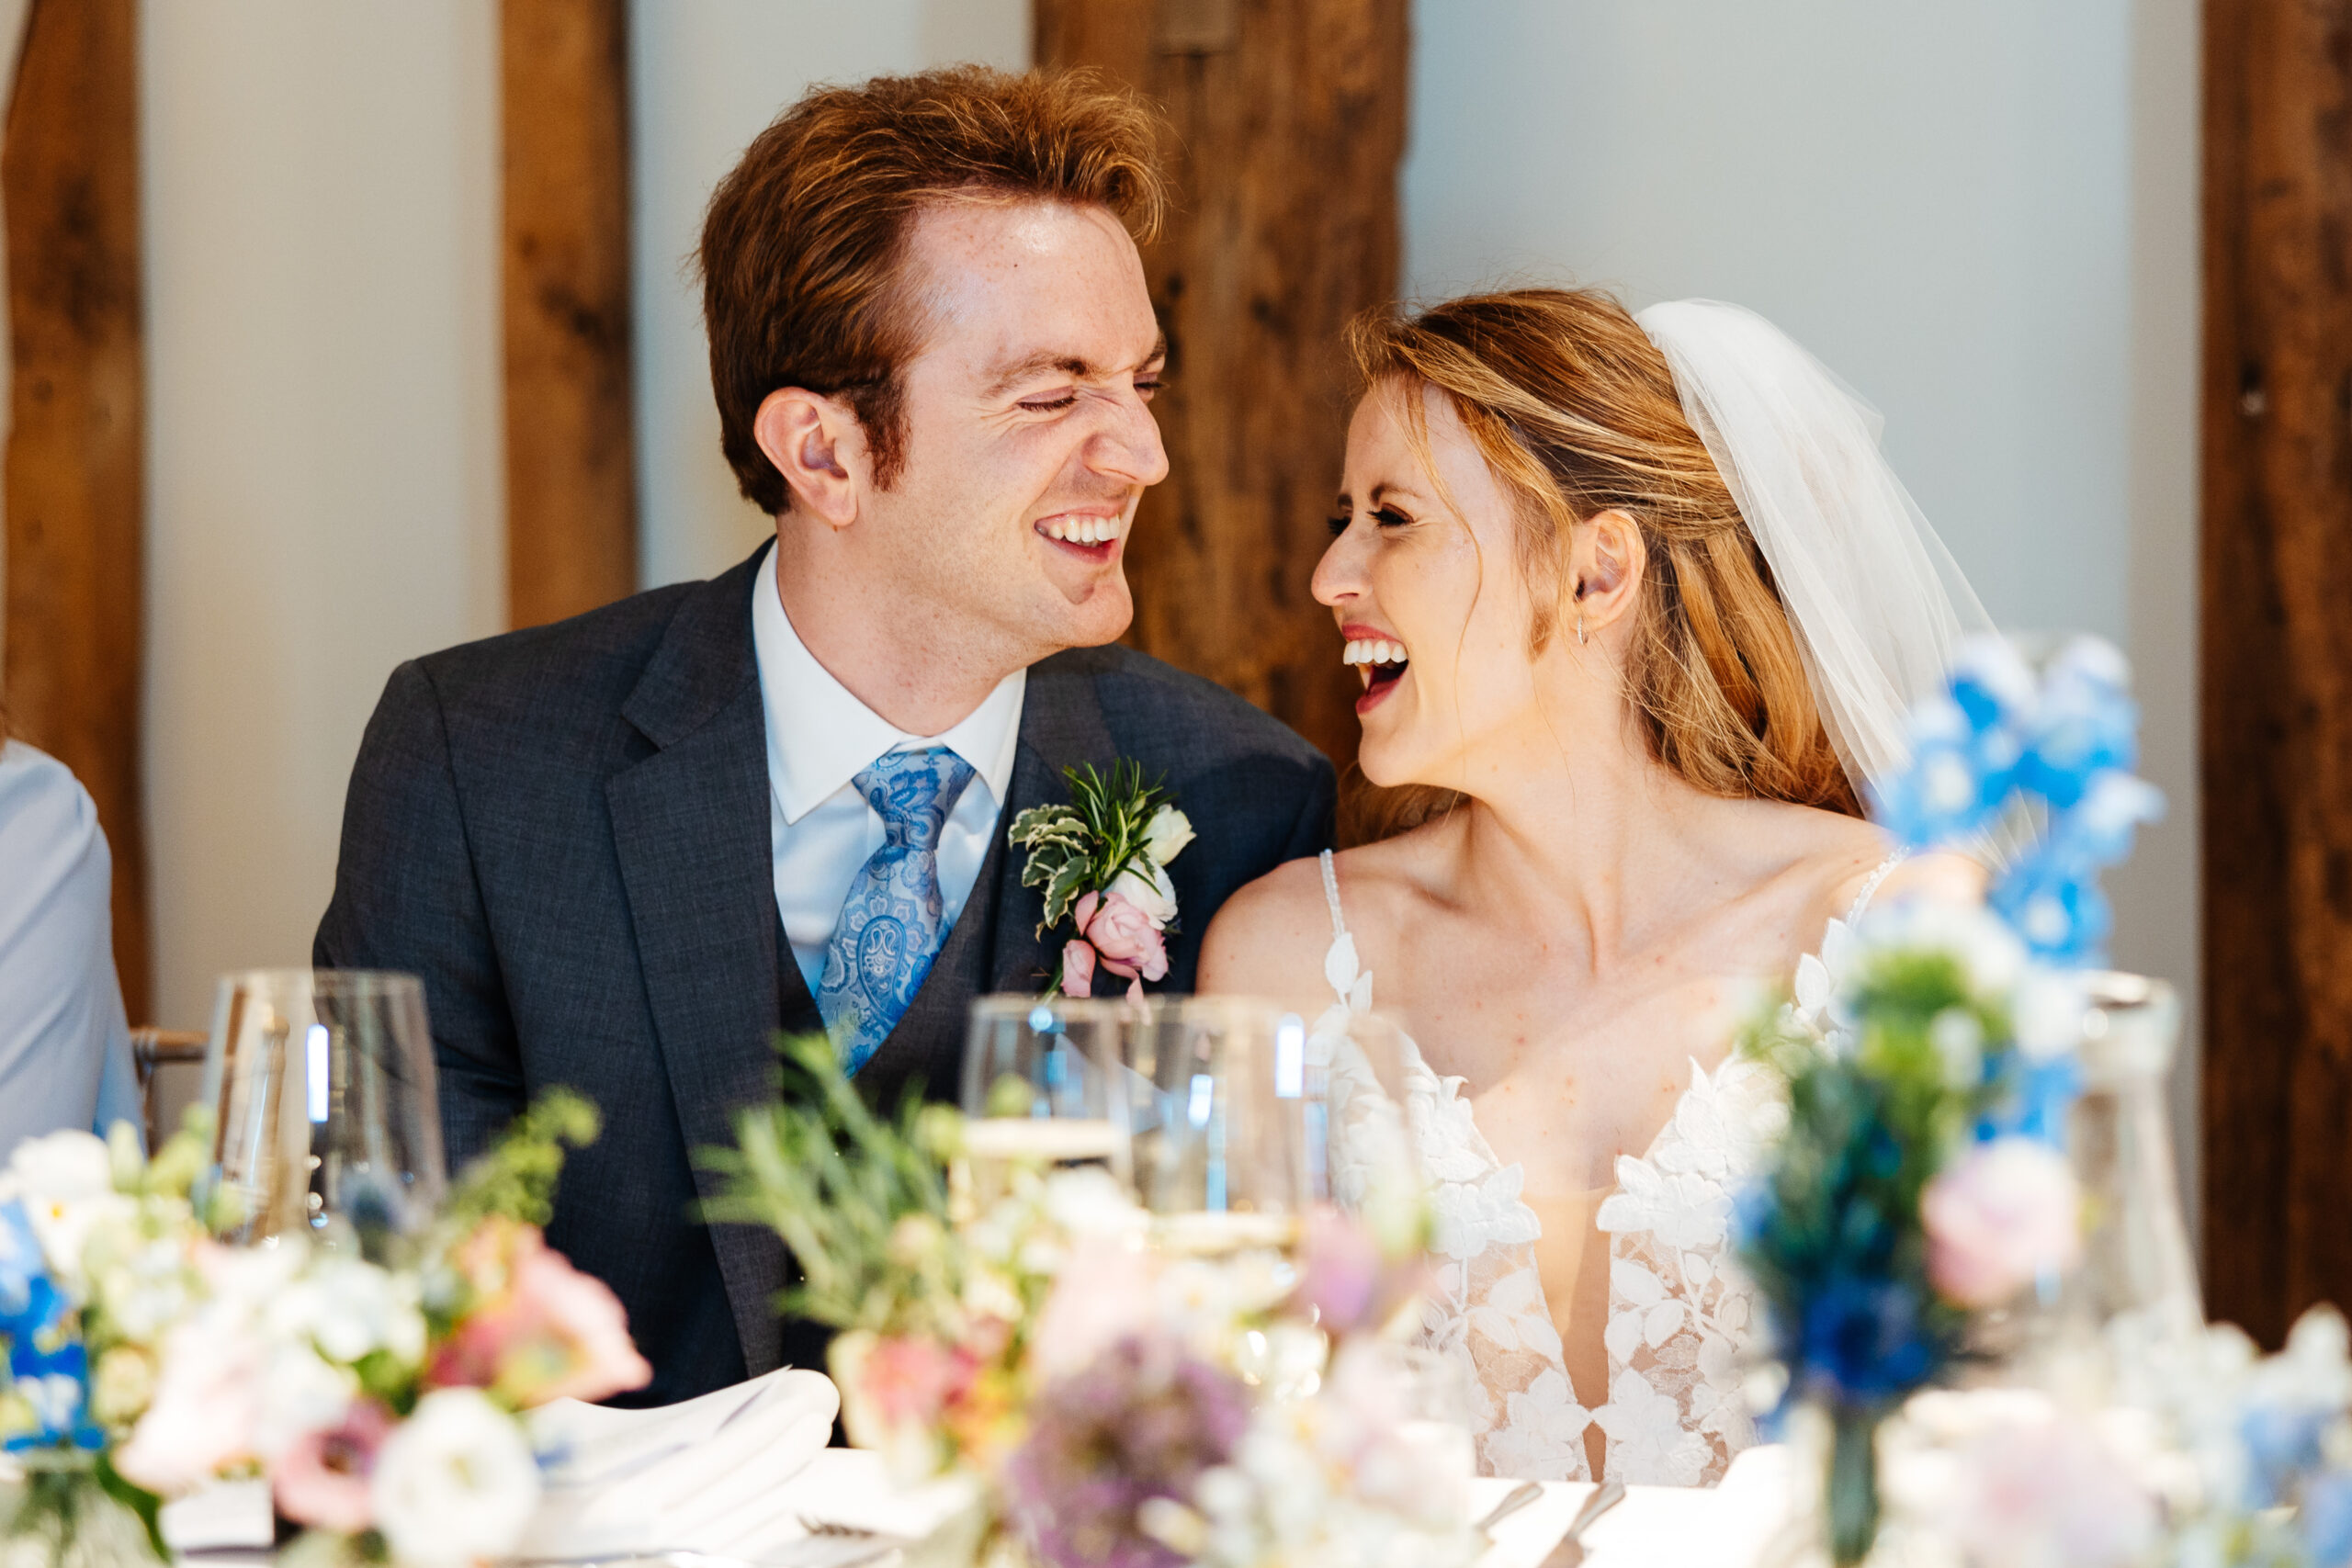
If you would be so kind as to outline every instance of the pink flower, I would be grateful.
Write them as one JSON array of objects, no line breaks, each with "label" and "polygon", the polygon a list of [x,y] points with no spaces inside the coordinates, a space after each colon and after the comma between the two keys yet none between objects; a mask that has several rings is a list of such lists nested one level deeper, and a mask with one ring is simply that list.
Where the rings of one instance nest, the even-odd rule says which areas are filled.
[{"label": "pink flower", "polygon": [[387,1409],[373,1400],[355,1400],[339,1427],[307,1433],[284,1452],[272,1473],[277,1510],[294,1522],[354,1536],[373,1524],[370,1480],[378,1451],[395,1424]]},{"label": "pink flower", "polygon": [[1169,969],[1163,936],[1145,911],[1115,891],[1106,895],[1086,894],[1079,901],[1074,911],[1078,932],[1094,946],[1105,969],[1135,982],[1128,992],[1133,999],[1141,999],[1140,979],[1163,980]]},{"label": "pink flower", "polygon": [[1075,938],[1065,944],[1062,958],[1063,976],[1062,988],[1065,995],[1073,998],[1085,998],[1091,995],[1096,964],[1095,949],[1083,940]]},{"label": "pink flower", "polygon": [[2080,1195],[2073,1172],[2063,1156],[2036,1140],[2006,1135],[1973,1146],[1958,1163],[1940,1173],[1921,1195],[1921,1218],[1929,1241],[1928,1274],[1939,1292],[1962,1307],[1990,1307],[2007,1302],[2045,1271],[2062,1270],[2073,1265],[2080,1254]]},{"label": "pink flower", "polygon": [[1423,1266],[1419,1253],[1402,1259],[1386,1258],[1371,1230],[1356,1219],[1329,1208],[1318,1208],[1308,1217],[1299,1258],[1300,1280],[1294,1300],[1314,1310],[1318,1325],[1334,1336],[1381,1328],[1422,1286]]},{"label": "pink flower", "polygon": [[2163,1529],[2157,1502],[2097,1428],[2074,1416],[2062,1415],[2044,1419],[2003,1422],[1976,1434],[1958,1450],[1957,1483],[1934,1517],[1953,1542],[1969,1549],[1969,1561],[2024,1568],[2110,1568],[2143,1561]]},{"label": "pink flower", "polygon": [[491,1388],[520,1408],[568,1397],[592,1402],[646,1384],[652,1373],[628,1337],[624,1309],[607,1285],[577,1270],[547,1245],[537,1227],[491,1220],[457,1249],[454,1259],[481,1296],[434,1359],[426,1380],[432,1385]]},{"label": "pink flower", "polygon": [[1157,1311],[1152,1258],[1120,1236],[1105,1235],[1080,1240],[1064,1262],[1029,1339],[1029,1361],[1039,1378],[1046,1382],[1080,1371],[1117,1341],[1146,1327]]}]

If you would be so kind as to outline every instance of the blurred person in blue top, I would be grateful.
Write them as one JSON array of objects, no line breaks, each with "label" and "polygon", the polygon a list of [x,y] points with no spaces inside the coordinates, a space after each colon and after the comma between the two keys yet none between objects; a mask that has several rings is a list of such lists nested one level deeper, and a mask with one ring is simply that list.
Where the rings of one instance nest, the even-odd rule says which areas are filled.
[{"label": "blurred person in blue top", "polygon": [[0,710],[0,1161],[25,1137],[75,1127],[103,1132],[118,1119],[142,1125],[141,1100],[133,1068],[127,1021],[111,947],[110,852],[89,794],[61,761],[7,735],[6,715]]}]

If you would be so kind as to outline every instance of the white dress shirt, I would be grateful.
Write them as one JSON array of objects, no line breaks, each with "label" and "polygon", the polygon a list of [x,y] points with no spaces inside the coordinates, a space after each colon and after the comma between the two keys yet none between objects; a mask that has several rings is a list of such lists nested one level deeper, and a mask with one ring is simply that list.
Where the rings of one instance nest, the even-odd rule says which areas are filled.
[{"label": "white dress shirt", "polygon": [[892,726],[845,688],[804,646],[783,607],[775,579],[775,552],[772,545],[755,581],[752,621],[755,658],[763,698],[771,798],[771,842],[775,896],[787,939],[813,995],[821,977],[827,948],[854,880],[885,839],[885,823],[853,784],[854,776],[888,752],[944,746],[976,770],[943,829],[936,863],[948,929],[957,919],[989,852],[1011,786],[1025,691],[1025,669],[1010,675],[964,720],[936,737],[917,737]]},{"label": "white dress shirt", "polygon": [[10,740],[0,746],[0,1161],[22,1137],[67,1129],[103,1130],[118,1118],[140,1125],[143,1119],[111,945],[109,851],[90,796],[64,765],[29,746]]}]

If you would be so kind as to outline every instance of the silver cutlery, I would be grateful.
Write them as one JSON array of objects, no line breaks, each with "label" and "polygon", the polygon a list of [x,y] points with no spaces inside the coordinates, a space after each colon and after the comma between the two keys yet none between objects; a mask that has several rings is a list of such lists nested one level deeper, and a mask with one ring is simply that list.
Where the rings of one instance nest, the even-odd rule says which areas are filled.
[{"label": "silver cutlery", "polygon": [[1475,1530],[1491,1539],[1494,1528],[1504,1519],[1541,1498],[1544,1493],[1542,1483],[1525,1482],[1510,1491],[1474,1525]]},{"label": "silver cutlery", "polygon": [[1624,1498],[1627,1490],[1623,1481],[1611,1480],[1602,1484],[1586,1502],[1570,1524],[1563,1539],[1541,1562],[1538,1568],[1579,1568],[1587,1557],[1582,1537],[1598,1519]]}]

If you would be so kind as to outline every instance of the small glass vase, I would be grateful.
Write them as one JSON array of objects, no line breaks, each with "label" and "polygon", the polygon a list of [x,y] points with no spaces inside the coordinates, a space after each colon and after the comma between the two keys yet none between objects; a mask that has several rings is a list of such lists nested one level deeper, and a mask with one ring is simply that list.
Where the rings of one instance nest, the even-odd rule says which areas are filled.
[{"label": "small glass vase", "polygon": [[1816,1400],[1801,1400],[1786,1413],[1784,1440],[1793,1461],[1788,1474],[1794,1489],[1780,1529],[1762,1547],[1756,1560],[1761,1568],[1846,1568],[1880,1562],[1884,1509],[1879,1470],[1878,1434],[1888,1412],[1837,1407]]},{"label": "small glass vase", "polygon": [[85,1452],[37,1450],[12,1456],[17,1474],[0,1484],[0,1517],[7,1521],[0,1535],[0,1568],[150,1568],[164,1561],[148,1520],[102,1482],[97,1457]]},{"label": "small glass vase", "polygon": [[2202,1339],[2203,1310],[2193,1255],[2182,1214],[2165,1096],[2181,1021],[2177,993],[2161,979],[2098,971],[2082,976],[2087,992],[2078,1053],[2083,1081],[2066,1122],[2066,1151],[2082,1196],[2084,1224],[2081,1260],[2015,1309],[2006,1328],[1992,1335],[1990,1369],[1973,1382],[2030,1385],[2077,1408],[2148,1404]]}]

